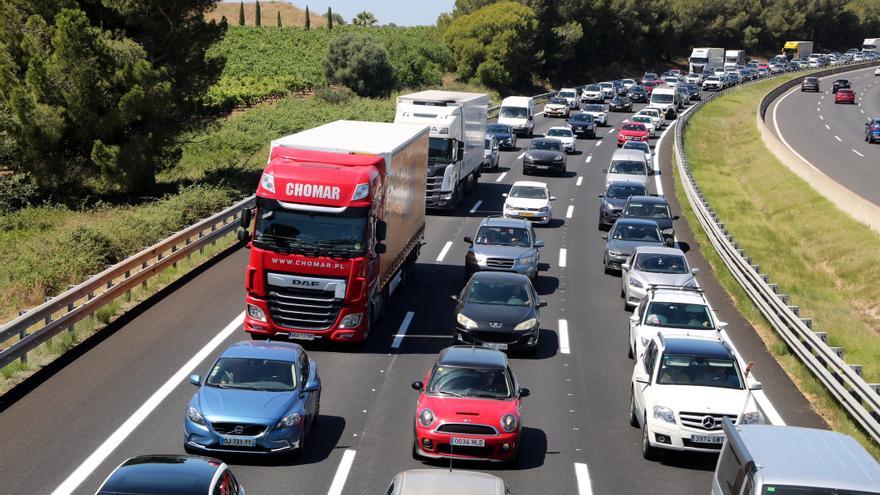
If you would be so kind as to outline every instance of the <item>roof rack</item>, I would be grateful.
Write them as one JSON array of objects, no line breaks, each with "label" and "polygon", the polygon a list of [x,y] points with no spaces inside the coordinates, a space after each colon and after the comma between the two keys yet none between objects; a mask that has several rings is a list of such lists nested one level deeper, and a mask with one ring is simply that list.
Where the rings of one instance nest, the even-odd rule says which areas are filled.
[{"label": "roof rack", "polygon": [[704,293],[703,289],[699,287],[688,287],[675,285],[663,284],[649,284],[647,288],[648,291],[665,290],[674,290],[699,293]]}]

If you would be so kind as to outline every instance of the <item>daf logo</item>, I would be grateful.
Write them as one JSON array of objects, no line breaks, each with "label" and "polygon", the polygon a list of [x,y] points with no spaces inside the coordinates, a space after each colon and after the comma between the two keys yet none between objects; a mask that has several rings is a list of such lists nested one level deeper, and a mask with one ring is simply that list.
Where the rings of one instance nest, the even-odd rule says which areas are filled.
[{"label": "daf logo", "polygon": [[702,426],[706,429],[713,429],[716,425],[716,423],[715,419],[711,416],[705,416],[702,420]]},{"label": "daf logo", "polygon": [[319,281],[303,280],[297,279],[293,279],[289,282],[291,286],[312,287],[318,287],[320,283]]},{"label": "daf logo", "polygon": [[239,425],[236,425],[232,431],[232,434],[239,435],[243,434],[244,430],[243,426]]},{"label": "daf logo", "polygon": [[490,322],[489,325],[492,328],[501,328],[502,326],[502,322]]}]

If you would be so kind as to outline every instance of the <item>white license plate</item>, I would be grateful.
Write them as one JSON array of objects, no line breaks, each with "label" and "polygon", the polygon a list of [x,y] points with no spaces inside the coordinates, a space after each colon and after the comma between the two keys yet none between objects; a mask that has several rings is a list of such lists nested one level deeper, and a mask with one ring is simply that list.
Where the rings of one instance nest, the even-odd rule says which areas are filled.
[{"label": "white license plate", "polygon": [[533,217],[534,215],[534,213],[530,212],[519,212],[518,215],[524,217]]},{"label": "white license plate", "polygon": [[485,447],[485,440],[480,438],[460,438],[452,437],[450,440],[450,445],[455,446],[480,447]]},{"label": "white license plate", "polygon": [[313,341],[315,338],[315,334],[305,333],[290,332],[287,337],[291,340],[298,340]]},{"label": "white license plate", "polygon": [[507,350],[508,348],[508,344],[502,343],[494,343],[484,342],[483,344],[482,342],[482,347],[490,349],[499,350]]},{"label": "white license plate", "polygon": [[547,169],[550,167],[546,165],[537,165],[536,168],[541,169]]},{"label": "white license plate", "polygon": [[695,443],[714,444],[722,444],[725,438],[723,435],[691,435],[691,441]]},{"label": "white license plate", "polygon": [[255,439],[251,438],[220,437],[220,441],[221,445],[227,446],[246,447],[254,447],[256,443]]}]

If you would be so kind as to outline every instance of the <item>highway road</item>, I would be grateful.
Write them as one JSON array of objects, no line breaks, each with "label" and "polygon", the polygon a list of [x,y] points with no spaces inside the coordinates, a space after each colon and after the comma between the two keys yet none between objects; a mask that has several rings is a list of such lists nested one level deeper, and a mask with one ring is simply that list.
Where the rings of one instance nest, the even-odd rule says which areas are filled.
[{"label": "highway road", "polygon": [[[846,73],[828,76],[820,79],[821,93],[801,92],[799,86],[781,96],[768,108],[766,119],[769,126],[783,142],[813,166],[854,193],[876,204],[880,204],[880,146],[863,141],[866,117],[880,117],[880,76],[874,76],[874,67]],[[832,89],[833,81],[839,78],[849,79],[856,94],[856,104],[835,104]]]},{"label": "highway road", "polygon": [[[568,177],[528,178],[547,182],[556,198],[553,224],[537,229],[546,244],[541,256],[546,265],[536,287],[549,306],[544,308],[540,350],[535,357],[512,357],[512,368],[532,393],[523,403],[523,450],[518,468],[499,470],[495,465],[455,463],[453,467],[486,470],[503,477],[516,493],[654,495],[708,492],[716,457],[697,455],[665,455],[661,462],[647,462],[640,456],[640,431],[628,425],[629,387],[633,362],[626,356],[628,315],[619,296],[620,278],[604,274],[601,262],[604,243],[596,224],[605,168],[616,146],[615,128],[626,116],[611,113],[609,127],[600,128],[597,138],[578,141],[579,153],[568,157]],[[196,389],[184,380],[191,369],[203,374],[216,355],[230,343],[248,338],[240,328],[246,250],[234,250],[152,300],[88,343],[60,366],[50,367],[2,399],[0,414],[3,459],[0,470],[4,493],[91,493],[116,466],[131,455],[160,452],[183,453],[182,425],[185,406]],[[423,465],[410,457],[413,417],[417,394],[409,384],[424,377],[440,349],[450,345],[453,303],[450,298],[463,284],[464,236],[473,234],[481,217],[499,212],[503,203],[502,193],[521,177],[521,150],[504,152],[500,171],[484,174],[477,190],[452,214],[429,216],[426,241],[414,277],[391,301],[385,321],[361,349],[307,346],[318,364],[324,385],[320,421],[301,459],[281,462],[268,459],[228,458],[233,470],[250,494],[383,494],[394,473]],[[775,422],[824,428],[824,424],[768,353],[758,335],[736,311],[710,271],[683,219],[675,230],[693,265],[702,269],[699,280],[742,355],[756,363],[755,374],[763,382]],[[666,193],[678,215],[670,158],[672,135],[662,140],[655,191]],[[537,134],[560,122],[537,117]]]}]

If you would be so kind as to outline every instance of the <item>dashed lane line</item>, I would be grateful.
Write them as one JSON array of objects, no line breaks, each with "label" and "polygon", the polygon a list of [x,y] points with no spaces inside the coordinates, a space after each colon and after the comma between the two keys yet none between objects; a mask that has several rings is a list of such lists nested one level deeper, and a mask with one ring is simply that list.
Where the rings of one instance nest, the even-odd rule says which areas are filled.
[{"label": "dashed lane line", "polygon": [[502,182],[502,180],[506,177],[507,173],[508,172],[503,172],[496,180],[495,182],[498,183]]},{"label": "dashed lane line", "polygon": [[328,495],[341,495],[343,491],[346,481],[354,461],[356,451],[351,449],[346,449],[341,460],[328,491]]},{"label": "dashed lane line", "polygon": [[835,135],[834,137],[838,142],[842,142],[842,140],[839,136]]},{"label": "dashed lane line", "polygon": [[566,248],[560,248],[559,253],[559,259],[558,264],[560,268],[564,268],[566,267],[567,259],[567,252]]},{"label": "dashed lane line", "polygon": [[436,262],[442,262],[448,252],[453,244],[452,241],[447,241],[446,243],[439,254],[436,259]]},{"label": "dashed lane line", "polygon": [[517,160],[521,160],[524,157],[525,153],[526,152],[521,153],[517,158]]},{"label": "dashed lane line", "polygon": [[567,219],[571,219],[573,215],[574,209],[574,205],[569,205],[566,212],[565,218]]},{"label": "dashed lane line", "polygon": [[588,155],[585,160],[585,163],[590,163],[592,159],[592,155]]},{"label": "dashed lane line", "polygon": [[831,129],[829,125],[827,124],[825,124],[825,128],[828,130],[830,130]]},{"label": "dashed lane line", "polygon": [[576,184],[576,186],[581,186],[583,181],[583,176],[579,176],[577,179]]},{"label": "dashed lane line", "polygon": [[570,349],[568,327],[567,320],[565,319],[558,319],[558,330],[559,350],[561,354],[570,354]]},{"label": "dashed lane line", "polygon": [[590,477],[587,465],[584,463],[575,463],[574,466],[578,489],[578,495],[593,495]]},{"label": "dashed lane line", "polygon": [[408,311],[405,316],[399,327],[397,334],[395,334],[394,339],[392,343],[392,348],[397,350],[400,346],[404,337],[406,337],[406,333],[412,321],[414,316],[414,312]]},{"label": "dashed lane line", "polygon": [[864,155],[860,152],[854,149],[851,150],[851,151],[861,157],[864,157]]},{"label": "dashed lane line", "polygon": [[472,214],[477,212],[483,201],[482,200],[478,200],[475,204],[470,210],[470,211],[468,212]]}]

